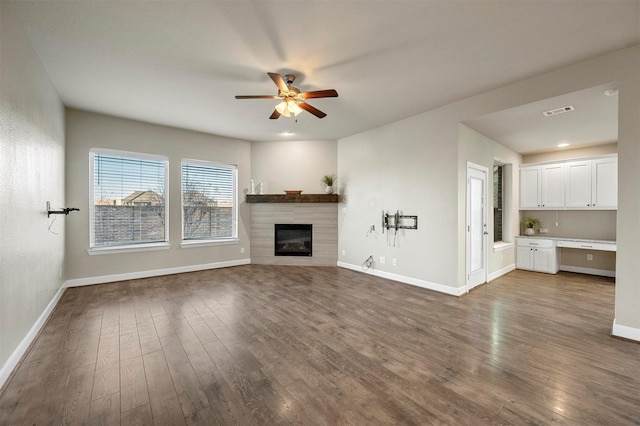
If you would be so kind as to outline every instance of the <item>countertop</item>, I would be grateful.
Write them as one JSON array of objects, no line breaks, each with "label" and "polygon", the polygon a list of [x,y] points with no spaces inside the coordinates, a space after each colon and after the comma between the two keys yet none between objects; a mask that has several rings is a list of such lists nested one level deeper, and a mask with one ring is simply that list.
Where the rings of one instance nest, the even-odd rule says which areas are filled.
[{"label": "countertop", "polygon": [[560,237],[541,235],[520,235],[516,238],[524,238],[545,239],[557,241],[566,241],[588,243],[611,244],[616,244],[616,240],[602,240],[596,239],[578,238]]},{"label": "countertop", "polygon": [[517,238],[530,239],[538,239],[551,240],[556,247],[563,248],[587,249],[605,251],[617,251],[617,243],[613,240],[604,240],[584,238],[557,237],[553,236],[537,235],[531,236],[527,235],[515,237]]}]

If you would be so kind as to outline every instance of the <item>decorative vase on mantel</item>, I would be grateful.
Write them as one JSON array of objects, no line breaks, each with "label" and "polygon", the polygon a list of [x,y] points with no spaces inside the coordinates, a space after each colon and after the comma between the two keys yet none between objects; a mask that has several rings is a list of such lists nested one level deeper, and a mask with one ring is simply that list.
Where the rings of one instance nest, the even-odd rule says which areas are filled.
[{"label": "decorative vase on mantel", "polygon": [[328,194],[333,194],[334,190],[334,186],[336,178],[335,175],[324,175],[321,180],[321,181],[325,187],[325,193]]},{"label": "decorative vase on mantel", "polygon": [[534,232],[534,228],[525,228],[525,235],[534,235],[535,231]]}]

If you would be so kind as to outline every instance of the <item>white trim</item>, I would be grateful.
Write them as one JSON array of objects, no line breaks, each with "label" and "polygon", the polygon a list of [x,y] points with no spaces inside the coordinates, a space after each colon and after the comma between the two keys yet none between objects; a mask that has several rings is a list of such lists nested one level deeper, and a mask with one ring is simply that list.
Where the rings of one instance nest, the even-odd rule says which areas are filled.
[{"label": "white trim", "polygon": [[547,161],[532,163],[526,163],[520,164],[520,168],[524,168],[532,166],[537,166],[550,165],[570,162],[577,161],[581,161],[596,160],[605,159],[618,158],[617,152],[612,154],[607,154],[592,156],[581,157],[562,159]]},{"label": "white trim", "polygon": [[167,242],[160,242],[160,243],[134,244],[120,246],[116,246],[95,248],[88,249],[87,252],[90,255],[95,255],[116,254],[138,252],[150,251],[167,250],[171,248],[171,244]]},{"label": "white trim", "polygon": [[[467,228],[465,232],[465,288],[467,292],[475,287],[488,282],[488,263],[489,259],[488,250],[488,212],[489,208],[487,204],[489,179],[487,167],[467,161],[466,176],[466,203],[465,210],[466,214],[465,227]],[[471,245],[471,175],[471,171],[483,174],[482,212],[483,214],[482,220],[483,224],[482,248],[483,254],[482,264],[483,274],[482,281],[471,286],[471,256],[472,252]]]},{"label": "white trim", "polygon": [[211,239],[205,240],[183,240],[181,243],[181,248],[190,248],[210,246],[238,244],[240,240],[237,238],[228,238],[230,239],[209,240]]},{"label": "white trim", "polygon": [[617,324],[614,318],[611,334],[614,336],[636,341],[640,342],[640,329],[622,325],[621,324]]},{"label": "white trim", "polygon": [[237,260],[205,264],[193,265],[135,272],[119,274],[91,277],[68,280],[65,283],[65,287],[73,287],[105,283],[143,278],[197,271],[235,266],[246,265],[251,263],[251,259],[241,259]]},{"label": "white trim", "polygon": [[0,369],[0,389],[2,388],[22,358],[26,353],[28,349],[38,335],[42,328],[53,311],[65,290],[66,286],[62,285],[58,290],[42,313],[35,322],[29,331],[11,355]]},{"label": "white trim", "polygon": [[493,252],[499,252],[504,251],[513,247],[514,246],[514,242],[507,242],[502,241],[498,242],[494,242],[493,247]]},{"label": "white trim", "polygon": [[590,268],[581,267],[577,266],[565,265],[560,265],[559,270],[562,271],[572,272],[579,273],[594,275],[599,276],[611,277],[615,277],[615,270],[606,270]]},{"label": "white trim", "polygon": [[164,231],[165,239],[161,243],[169,244],[169,222],[170,224],[169,197],[169,157],[161,155],[100,148],[92,147],[89,151],[89,204],[88,208],[89,216],[89,254],[105,254],[103,253],[92,253],[93,250],[103,249],[105,247],[94,247],[95,241],[95,181],[95,155],[105,155],[125,157],[141,160],[155,161],[164,163],[164,189],[163,193],[164,201]]},{"label": "white trim", "polygon": [[509,265],[497,271],[488,274],[487,281],[488,282],[492,281],[516,269],[516,267],[515,263],[510,265]]},{"label": "white trim", "polygon": [[338,261],[336,266],[343,268],[395,281],[443,293],[455,296],[460,296],[467,292],[466,287],[457,288],[414,278],[376,270],[373,269],[363,270],[361,266]]}]

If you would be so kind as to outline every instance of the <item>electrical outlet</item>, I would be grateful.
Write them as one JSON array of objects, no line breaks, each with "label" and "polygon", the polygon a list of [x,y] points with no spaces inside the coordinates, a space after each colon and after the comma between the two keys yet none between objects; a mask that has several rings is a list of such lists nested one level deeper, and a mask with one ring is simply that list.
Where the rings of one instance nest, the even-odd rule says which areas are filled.
[{"label": "electrical outlet", "polygon": [[397,266],[397,259],[394,258],[392,261],[392,265],[395,266]]},{"label": "electrical outlet", "polygon": [[243,247],[240,248],[240,253],[245,253],[245,248]]},{"label": "electrical outlet", "polygon": [[344,248],[342,251],[342,256],[346,256],[346,251]]},{"label": "electrical outlet", "polygon": [[593,261],[593,254],[587,254],[587,260],[589,261]]},{"label": "electrical outlet", "polygon": [[385,264],[386,260],[385,257],[381,256],[380,259],[380,264]]}]

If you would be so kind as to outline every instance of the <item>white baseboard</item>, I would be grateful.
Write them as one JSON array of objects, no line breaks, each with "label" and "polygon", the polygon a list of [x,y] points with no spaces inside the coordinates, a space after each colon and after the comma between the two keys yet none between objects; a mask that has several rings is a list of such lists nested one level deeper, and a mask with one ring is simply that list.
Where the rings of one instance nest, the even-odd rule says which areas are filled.
[{"label": "white baseboard", "polygon": [[611,277],[615,277],[615,270],[607,270],[588,268],[576,266],[566,265],[560,265],[559,270],[562,271],[572,272],[579,273],[594,275],[599,276]]},{"label": "white baseboard", "polygon": [[612,330],[612,335],[614,336],[623,338],[640,342],[640,329],[635,328],[617,324],[615,318],[614,320]]},{"label": "white baseboard", "polygon": [[65,287],[73,287],[89,285],[144,278],[190,272],[236,266],[251,264],[251,259],[240,259],[238,260],[228,261],[205,264],[193,265],[135,272],[83,278],[68,280],[65,283]]},{"label": "white baseboard", "polygon": [[487,278],[487,282],[490,282],[512,271],[516,269],[516,265],[515,264],[511,264],[497,271],[488,274]]},{"label": "white baseboard", "polygon": [[29,331],[22,340],[18,346],[0,369],[0,390],[2,388],[34,340],[38,335],[40,331],[55,308],[65,290],[65,286],[63,284],[58,290],[44,310],[35,322]]},{"label": "white baseboard", "polygon": [[349,264],[344,262],[337,262],[337,266],[359,272],[399,282],[416,286],[427,289],[436,291],[450,295],[459,296],[466,293],[466,287],[456,288],[440,284],[413,278],[373,269],[363,270],[360,265]]}]

